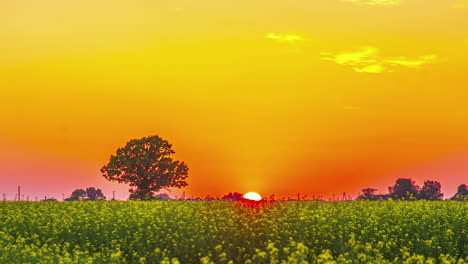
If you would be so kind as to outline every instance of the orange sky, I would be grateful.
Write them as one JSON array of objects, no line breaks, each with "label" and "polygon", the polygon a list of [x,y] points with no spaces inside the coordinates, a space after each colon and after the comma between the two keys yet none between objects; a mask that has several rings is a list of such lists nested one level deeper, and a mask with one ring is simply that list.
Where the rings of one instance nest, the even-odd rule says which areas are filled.
[{"label": "orange sky", "polygon": [[345,192],[354,196],[364,187],[374,187],[383,193],[399,177],[411,177],[421,185],[426,178],[441,181],[446,196],[451,196],[459,184],[468,183],[468,13],[468,0],[301,0],[215,1],[199,0],[115,1],[7,0],[0,2],[0,191],[12,199],[18,184],[30,198],[48,196],[61,197],[77,188],[92,186],[102,188],[109,197],[115,189],[119,198],[127,198],[127,186],[105,182],[99,171],[116,149],[131,139],[157,134],[173,143],[178,158],[190,165],[189,185],[185,190],[189,196],[221,195],[233,191],[294,196],[298,193],[328,196]]}]

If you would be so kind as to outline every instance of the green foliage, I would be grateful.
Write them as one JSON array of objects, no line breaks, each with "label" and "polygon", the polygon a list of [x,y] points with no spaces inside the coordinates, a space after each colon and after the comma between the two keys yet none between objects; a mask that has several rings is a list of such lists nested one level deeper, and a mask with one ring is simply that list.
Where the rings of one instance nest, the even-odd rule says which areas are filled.
[{"label": "green foliage", "polygon": [[270,263],[274,264],[301,263],[468,263],[468,203],[449,201],[417,201],[413,202],[399,201],[374,202],[362,201],[328,203],[312,201],[282,202],[271,202],[258,207],[244,207],[240,202],[207,201],[95,202],[85,202],[77,203],[43,202],[0,202],[0,263],[164,263],[168,264],[185,263]]},{"label": "green foliage", "polygon": [[116,155],[112,155],[108,164],[104,166],[101,170],[105,178],[111,181],[116,181],[120,183],[127,183],[132,187],[130,190],[130,198],[133,200],[149,200],[154,199],[156,192],[163,188],[168,188],[172,187],[179,188],[186,186],[187,184],[185,180],[188,176],[188,166],[183,162],[177,161],[173,161],[172,155],[176,153],[172,150],[172,145],[158,136],[151,136],[129,141],[125,147],[118,149]]}]

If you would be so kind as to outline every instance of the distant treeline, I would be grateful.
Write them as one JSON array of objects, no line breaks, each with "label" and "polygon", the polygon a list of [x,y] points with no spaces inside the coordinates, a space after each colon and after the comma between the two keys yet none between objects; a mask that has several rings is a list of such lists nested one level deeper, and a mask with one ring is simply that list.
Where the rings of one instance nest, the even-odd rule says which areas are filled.
[{"label": "distant treeline", "polygon": [[[440,182],[427,180],[422,187],[418,186],[412,179],[399,178],[393,186],[388,186],[388,194],[376,194],[377,189],[373,188],[364,188],[356,200],[372,200],[376,201],[381,200],[387,200],[391,199],[396,200],[430,200],[434,201],[439,200],[443,200],[443,195]],[[93,187],[85,189],[78,189],[73,192],[69,198],[65,199],[65,201],[81,201],[86,200],[93,201],[106,199],[101,190]],[[242,193],[238,192],[233,192],[220,197],[215,197],[208,195],[203,198],[188,198],[182,197],[175,200],[189,200],[193,201],[210,200],[218,200],[241,201],[245,200]],[[468,201],[468,186],[465,184],[461,184],[458,188],[456,194],[449,200],[460,201]],[[279,200],[324,200],[319,196],[310,197],[298,195],[297,199],[285,198]],[[161,194],[155,195],[154,200],[172,200],[168,194],[163,193]],[[274,194],[268,197],[265,197],[264,200],[271,201],[276,201]],[[341,200],[351,200],[345,197]],[[331,199],[331,201],[335,201],[337,199]]]},{"label": "distant treeline", "polygon": [[[443,200],[443,194],[441,191],[441,186],[440,182],[427,180],[422,187],[418,186],[412,179],[399,178],[393,186],[388,186],[388,194],[376,194],[377,189],[373,188],[366,188],[362,190],[356,200],[366,200],[379,201],[392,199],[393,200],[433,200],[431,201]],[[238,201],[246,201],[241,192],[232,192],[221,197],[215,197],[208,195],[203,198],[199,197],[195,198],[185,198],[185,195],[179,198],[173,199],[167,194],[163,193],[155,195],[152,200],[160,200],[164,201],[171,200],[192,201],[213,200]],[[85,189],[77,189],[72,192],[69,197],[64,199],[64,201],[105,201],[107,197],[103,194],[102,190],[94,187],[90,187]],[[297,199],[289,198],[276,199],[274,194],[264,198],[263,201],[302,201],[311,200],[326,201],[320,196],[315,196],[309,197],[298,194]],[[458,186],[456,194],[448,199],[456,201],[468,201],[468,187],[465,183]],[[41,201],[59,201],[55,198],[46,198]],[[342,200],[352,200],[344,194]],[[328,201],[336,201],[339,199],[331,198]],[[116,200],[113,197],[110,201]],[[3,200],[6,201],[4,194]]]},{"label": "distant treeline", "polygon": [[[399,178],[396,182],[394,186],[389,186],[389,194],[376,194],[377,189],[371,188],[362,189],[362,194],[357,198],[360,200],[386,200],[390,199],[403,200],[443,200],[443,194],[441,191],[441,186],[440,182],[427,180],[422,187],[418,186],[413,180],[409,179]],[[456,194],[449,200],[462,201],[468,201],[468,188],[466,184],[461,184],[458,188]]]}]

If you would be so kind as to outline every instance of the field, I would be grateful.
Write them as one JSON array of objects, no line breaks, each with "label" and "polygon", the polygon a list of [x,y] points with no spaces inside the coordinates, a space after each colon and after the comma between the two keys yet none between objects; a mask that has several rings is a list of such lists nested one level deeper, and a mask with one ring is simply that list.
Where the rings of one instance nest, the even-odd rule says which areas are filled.
[{"label": "field", "polygon": [[404,202],[389,201],[383,202],[356,201],[350,202],[324,202],[310,201],[264,203],[257,206],[234,202],[203,201],[107,202],[0,202],[0,263],[468,263],[468,203],[447,201],[430,202],[426,201]]}]

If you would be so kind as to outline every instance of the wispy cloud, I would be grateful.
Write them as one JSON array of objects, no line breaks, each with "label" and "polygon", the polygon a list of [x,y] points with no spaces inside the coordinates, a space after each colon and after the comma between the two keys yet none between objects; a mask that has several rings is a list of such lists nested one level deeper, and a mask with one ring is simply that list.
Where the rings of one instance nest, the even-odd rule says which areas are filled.
[{"label": "wispy cloud", "polygon": [[341,1],[353,3],[358,5],[371,6],[394,6],[398,5],[403,1],[401,0],[341,0]]},{"label": "wispy cloud", "polygon": [[387,58],[381,57],[377,48],[370,46],[364,46],[355,51],[336,53],[321,53],[322,57],[322,60],[332,61],[338,64],[345,66],[350,67],[357,72],[375,73],[392,72],[397,67],[418,68],[426,64],[432,63],[437,59],[437,55],[427,55],[421,56],[415,59],[409,59],[403,56],[392,58]]},{"label": "wispy cloud", "polygon": [[423,55],[425,56],[421,56],[417,59],[412,59],[414,60],[407,59],[404,57],[400,57],[392,59],[388,59],[382,61],[389,64],[390,65],[398,65],[412,68],[416,68],[426,64],[434,62],[437,58],[437,56],[435,55]]},{"label": "wispy cloud", "polygon": [[468,0],[457,0],[453,5],[454,8],[468,8]]},{"label": "wispy cloud", "polygon": [[303,41],[304,39],[303,37],[299,35],[289,34],[268,33],[266,36],[266,38],[280,42],[289,43],[295,43],[299,41]]}]

